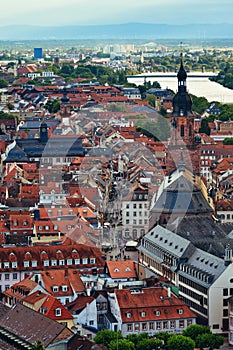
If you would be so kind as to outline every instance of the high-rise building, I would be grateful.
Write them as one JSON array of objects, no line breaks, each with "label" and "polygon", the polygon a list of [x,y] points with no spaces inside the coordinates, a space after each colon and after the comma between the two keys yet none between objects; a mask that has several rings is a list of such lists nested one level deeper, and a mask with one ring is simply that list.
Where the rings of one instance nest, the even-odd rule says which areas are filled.
[{"label": "high-rise building", "polygon": [[41,59],[43,56],[43,52],[42,48],[34,48],[34,58],[37,59]]}]

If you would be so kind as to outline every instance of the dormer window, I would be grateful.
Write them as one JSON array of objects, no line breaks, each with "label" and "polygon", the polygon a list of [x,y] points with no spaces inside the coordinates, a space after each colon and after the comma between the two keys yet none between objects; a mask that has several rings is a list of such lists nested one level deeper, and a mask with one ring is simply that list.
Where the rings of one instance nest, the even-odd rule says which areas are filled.
[{"label": "dormer window", "polygon": [[160,316],[160,311],[156,310],[155,313],[156,316]]},{"label": "dormer window", "polygon": [[17,268],[17,262],[12,262],[12,268]]},{"label": "dormer window", "polygon": [[57,286],[53,286],[53,292],[55,292],[55,293],[59,291],[59,287]]},{"label": "dormer window", "polygon": [[51,266],[56,266],[57,264],[57,260],[51,260]]},{"label": "dormer window", "polygon": [[24,267],[28,268],[29,266],[29,261],[24,261],[23,265],[24,263]]},{"label": "dormer window", "polygon": [[60,308],[56,308],[55,311],[55,316],[61,316],[61,309]]},{"label": "dormer window", "polygon": [[115,268],[114,271],[115,272],[119,272],[119,269]]},{"label": "dormer window", "polygon": [[131,318],[131,313],[129,312],[127,312],[126,315],[127,318]]},{"label": "dormer window", "polygon": [[10,263],[8,262],[4,262],[4,268],[9,268],[10,267]]},{"label": "dormer window", "polygon": [[141,311],[141,317],[145,317],[146,315],[147,314],[143,311],[142,313]]},{"label": "dormer window", "polygon": [[128,266],[125,270],[126,272],[130,272],[131,270]]},{"label": "dormer window", "polygon": [[183,314],[183,309],[179,309],[178,312],[179,314]]},{"label": "dormer window", "polygon": [[62,292],[67,292],[68,290],[68,286],[64,285],[63,287],[62,285]]}]

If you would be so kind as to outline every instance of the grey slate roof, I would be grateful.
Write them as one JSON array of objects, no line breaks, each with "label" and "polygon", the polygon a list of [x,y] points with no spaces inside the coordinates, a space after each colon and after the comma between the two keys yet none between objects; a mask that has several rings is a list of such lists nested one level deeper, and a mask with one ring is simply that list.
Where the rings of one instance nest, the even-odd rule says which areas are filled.
[{"label": "grey slate roof", "polygon": [[[178,218],[172,223],[167,225],[166,228],[172,231],[178,235],[184,238],[189,240],[194,246],[214,255],[218,257],[223,258],[225,251],[226,244],[230,244],[230,246],[233,250],[233,240],[226,234],[222,228],[220,223],[214,222],[210,217],[202,216],[187,216],[183,218]],[[233,229],[233,223],[232,226]]]},{"label": "grey slate roof", "polygon": [[190,214],[203,213],[213,212],[213,209],[208,202],[203,194],[201,180],[185,168],[182,172],[178,169],[170,175],[166,176],[159,189],[156,200],[152,209],[153,212],[166,213],[186,213]]},{"label": "grey slate roof", "polygon": [[162,248],[173,255],[178,257],[179,258],[183,257],[181,258],[189,257],[192,250],[192,245],[190,241],[189,240],[182,237],[159,225],[155,227],[145,235],[145,238],[158,246],[162,246]]}]

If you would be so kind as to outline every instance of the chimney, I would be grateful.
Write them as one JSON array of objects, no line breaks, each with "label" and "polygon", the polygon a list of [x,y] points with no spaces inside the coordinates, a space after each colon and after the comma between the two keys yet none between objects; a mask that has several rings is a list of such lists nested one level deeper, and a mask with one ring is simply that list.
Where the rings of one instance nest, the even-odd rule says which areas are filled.
[{"label": "chimney", "polygon": [[227,243],[225,250],[225,257],[224,255],[225,266],[229,265],[231,263],[232,259],[232,250],[229,243],[228,245]]}]

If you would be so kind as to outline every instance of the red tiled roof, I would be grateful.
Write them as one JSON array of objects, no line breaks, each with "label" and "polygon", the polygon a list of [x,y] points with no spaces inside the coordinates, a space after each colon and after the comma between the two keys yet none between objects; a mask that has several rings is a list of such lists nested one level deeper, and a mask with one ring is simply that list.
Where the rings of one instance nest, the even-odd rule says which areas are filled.
[{"label": "red tiled roof", "polygon": [[[59,321],[60,320],[66,320],[73,319],[73,317],[72,315],[64,306],[58,299],[50,295],[48,295],[45,300],[41,306],[41,311],[42,309],[46,310],[43,314],[51,319]],[[61,310],[61,314],[58,316],[56,313],[56,309],[60,309]]]},{"label": "red tiled roof", "polygon": [[[44,286],[48,293],[56,297],[61,296],[72,295],[75,293],[79,293],[84,291],[84,286],[79,274],[78,270],[71,270],[66,269],[62,270],[50,270],[45,272],[41,272],[41,277],[43,281]],[[53,289],[54,285],[58,287],[58,291],[54,293]],[[62,286],[67,286],[67,291],[62,291]]]},{"label": "red tiled roof", "polygon": [[[143,288],[142,291],[138,293],[132,292],[129,289],[115,290],[116,297],[120,308],[122,320],[124,322],[142,322],[146,320],[159,320],[192,318],[196,317],[196,316],[183,301],[173,295],[169,298],[165,289],[160,287],[155,287],[151,288]],[[160,311],[157,317],[156,315],[156,311]],[[182,315],[178,311],[182,309]],[[142,316],[142,312],[145,312],[145,316]]]},{"label": "red tiled roof", "polygon": [[133,260],[125,260],[127,261],[121,260],[117,260],[119,261],[107,261],[106,263],[110,276],[114,279],[131,278],[135,278],[137,277],[135,269],[135,264]]}]

